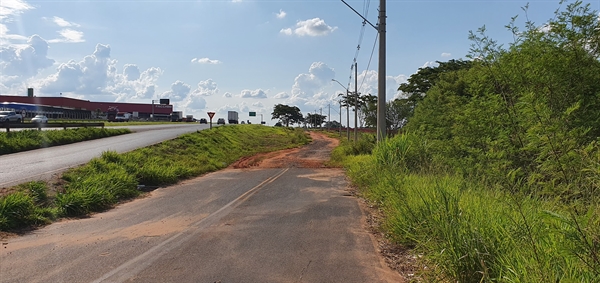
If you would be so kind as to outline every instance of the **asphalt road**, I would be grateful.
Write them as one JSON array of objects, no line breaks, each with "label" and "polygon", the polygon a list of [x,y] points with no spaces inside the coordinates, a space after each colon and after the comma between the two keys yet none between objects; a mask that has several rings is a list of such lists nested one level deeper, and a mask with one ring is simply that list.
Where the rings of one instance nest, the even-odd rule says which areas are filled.
[{"label": "asphalt road", "polygon": [[75,166],[86,163],[91,159],[99,156],[105,151],[126,152],[174,138],[182,134],[210,128],[207,124],[192,123],[169,124],[134,126],[126,126],[135,133],[67,145],[58,146],[0,156],[0,188],[8,187],[32,180],[40,180],[49,178],[54,174]]},{"label": "asphalt road", "polygon": [[213,173],[171,187],[156,189],[147,197],[123,204],[115,209],[80,220],[69,220],[53,224],[29,234],[4,240],[0,248],[0,282],[285,282],[398,282],[396,278],[384,265],[378,256],[371,236],[364,228],[364,216],[355,198],[348,195],[345,177],[341,169],[276,168],[272,169],[228,169]]}]

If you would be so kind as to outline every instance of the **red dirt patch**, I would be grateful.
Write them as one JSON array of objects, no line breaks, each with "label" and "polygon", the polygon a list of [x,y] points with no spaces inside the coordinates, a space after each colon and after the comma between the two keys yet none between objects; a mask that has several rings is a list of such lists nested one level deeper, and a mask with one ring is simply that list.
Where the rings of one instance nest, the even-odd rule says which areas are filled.
[{"label": "red dirt patch", "polygon": [[243,158],[230,165],[230,168],[291,168],[317,168],[326,167],[325,162],[329,161],[331,151],[339,144],[339,140],[329,137],[322,133],[310,132],[312,142],[307,145],[297,148],[290,149],[267,153],[262,153],[249,157]]}]

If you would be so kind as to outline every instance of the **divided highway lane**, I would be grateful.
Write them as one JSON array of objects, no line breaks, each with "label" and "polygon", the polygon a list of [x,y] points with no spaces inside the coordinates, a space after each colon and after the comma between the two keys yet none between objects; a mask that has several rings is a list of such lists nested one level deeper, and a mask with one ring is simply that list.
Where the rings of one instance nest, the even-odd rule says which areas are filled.
[{"label": "divided highway lane", "polygon": [[32,180],[41,180],[50,178],[52,175],[71,167],[86,163],[91,159],[99,156],[105,151],[127,152],[138,148],[147,146],[171,139],[183,134],[210,128],[205,124],[192,123],[188,124],[168,124],[133,126],[125,126],[135,132],[130,134],[77,143],[34,150],[19,153],[0,156],[0,188],[8,187]]}]

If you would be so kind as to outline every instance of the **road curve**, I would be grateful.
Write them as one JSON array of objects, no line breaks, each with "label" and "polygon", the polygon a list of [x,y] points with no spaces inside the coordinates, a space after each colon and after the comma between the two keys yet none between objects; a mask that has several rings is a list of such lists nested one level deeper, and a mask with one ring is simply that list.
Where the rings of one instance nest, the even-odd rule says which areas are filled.
[{"label": "road curve", "polygon": [[27,181],[48,179],[53,175],[75,166],[86,163],[91,159],[99,156],[105,151],[126,152],[174,138],[182,134],[206,129],[210,126],[196,123],[182,124],[171,124],[150,125],[138,126],[127,126],[135,133],[60,146],[45,148],[0,156],[0,188],[13,186]]}]

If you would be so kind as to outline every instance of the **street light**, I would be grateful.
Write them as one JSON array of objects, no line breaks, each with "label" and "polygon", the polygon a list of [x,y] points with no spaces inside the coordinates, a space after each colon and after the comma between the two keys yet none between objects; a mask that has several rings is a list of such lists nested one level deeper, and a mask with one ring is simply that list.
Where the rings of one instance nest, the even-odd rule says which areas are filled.
[{"label": "street light", "polygon": [[[347,113],[347,137],[348,141],[350,140],[349,123],[349,106],[348,101],[346,101]],[[331,80],[336,82],[343,88],[347,91],[347,96],[346,96],[347,98],[350,92],[347,88],[343,86],[340,82],[335,79],[333,79]],[[340,102],[340,107],[341,105],[341,100]],[[341,124],[341,121],[340,122]]]}]

